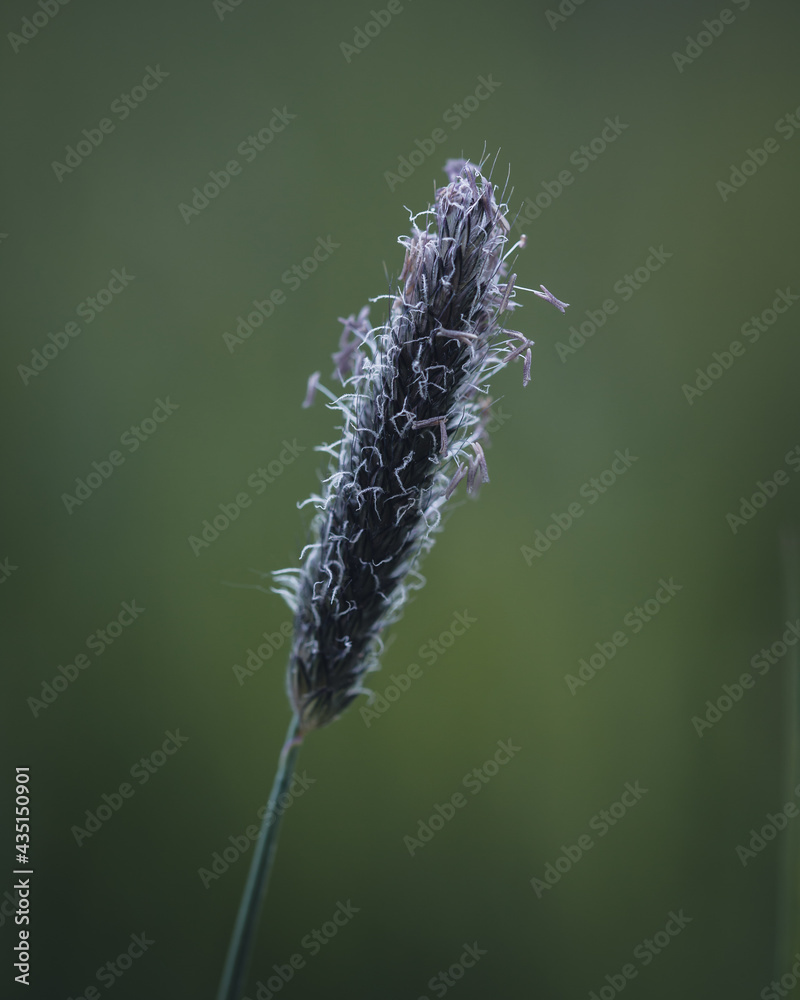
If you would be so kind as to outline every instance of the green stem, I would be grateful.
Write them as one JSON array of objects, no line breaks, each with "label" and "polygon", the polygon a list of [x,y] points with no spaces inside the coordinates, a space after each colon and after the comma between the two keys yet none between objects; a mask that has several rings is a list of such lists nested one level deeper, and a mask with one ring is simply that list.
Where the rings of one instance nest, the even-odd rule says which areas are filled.
[{"label": "green stem", "polygon": [[294,766],[302,738],[299,734],[299,720],[295,714],[291,721],[279,759],[266,813],[263,818],[259,836],[255,846],[247,881],[240,904],[216,1000],[241,1000],[246,975],[251,955],[260,912],[268,883],[276,848],[283,810],[278,807],[279,798],[287,792],[293,776]]}]

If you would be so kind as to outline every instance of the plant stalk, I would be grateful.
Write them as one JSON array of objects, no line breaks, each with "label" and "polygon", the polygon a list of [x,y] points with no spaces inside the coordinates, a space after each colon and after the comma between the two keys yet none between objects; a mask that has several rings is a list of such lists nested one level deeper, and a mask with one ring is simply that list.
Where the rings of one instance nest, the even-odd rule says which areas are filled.
[{"label": "plant stalk", "polygon": [[259,918],[275,854],[283,811],[278,804],[282,795],[287,792],[293,776],[295,762],[302,739],[299,735],[299,718],[294,714],[289,726],[285,742],[281,751],[267,808],[254,849],[247,881],[240,904],[216,1000],[241,1000]]}]

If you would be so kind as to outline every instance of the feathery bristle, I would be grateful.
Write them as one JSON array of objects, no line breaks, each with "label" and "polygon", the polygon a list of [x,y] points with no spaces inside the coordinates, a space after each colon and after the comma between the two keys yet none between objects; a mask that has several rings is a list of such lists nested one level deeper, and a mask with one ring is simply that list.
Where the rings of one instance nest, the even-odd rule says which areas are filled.
[{"label": "feathery bristle", "polygon": [[[484,414],[478,398],[488,377],[513,358],[525,352],[523,384],[530,380],[530,344],[525,336],[501,329],[501,313],[519,308],[513,297],[515,275],[508,279],[504,255],[510,226],[492,184],[468,161],[449,161],[445,168],[451,182],[438,190],[424,229],[413,226],[412,236],[399,239],[407,252],[387,323],[371,329],[368,306],[345,320],[338,352],[334,355],[335,371],[346,391],[330,405],[343,415],[342,441],[326,449],[335,456],[312,527],[313,541],[297,574],[280,573],[280,590],[296,614],[288,677],[289,695],[304,732],[330,724],[361,692],[364,673],[377,667],[382,629],[399,616],[410,590],[422,584],[409,582],[440,521],[440,510],[465,475],[469,493],[489,475],[479,439],[486,435]],[[523,342],[518,348],[508,349],[509,335]],[[307,403],[318,381],[312,376]],[[546,293],[559,309],[565,304]]]}]

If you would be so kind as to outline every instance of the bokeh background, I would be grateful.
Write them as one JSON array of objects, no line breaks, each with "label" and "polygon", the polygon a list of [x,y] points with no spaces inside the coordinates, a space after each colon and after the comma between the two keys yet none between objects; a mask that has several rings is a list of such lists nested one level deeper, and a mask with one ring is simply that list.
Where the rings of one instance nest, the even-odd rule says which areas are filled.
[{"label": "bokeh background", "polygon": [[[726,24],[716,3],[498,3],[408,1],[356,55],[342,49],[373,17],[365,4],[74,3],[44,20],[33,0],[14,0],[5,8],[2,244],[5,310],[1,376],[5,418],[2,568],[4,635],[2,993],[14,995],[12,767],[29,765],[33,800],[32,978],[27,996],[213,997],[250,858],[232,848],[264,804],[289,715],[284,689],[285,645],[242,681],[233,668],[290,617],[262,574],[297,562],[311,511],[295,505],[315,490],[324,459],[313,446],[335,439],[335,417],[322,403],[301,409],[308,373],[319,368],[327,382],[340,324],[399,272],[409,213],[427,206],[448,157],[491,155],[513,213],[528,206],[528,245],[516,264],[520,285],[544,284],[572,305],[564,316],[525,292],[516,324],[535,340],[532,384],[523,392],[519,365],[491,385],[500,417],[489,456],[492,480],[476,502],[460,500],[424,569],[428,582],[396,627],[373,688],[380,693],[415,661],[424,673],[369,726],[358,706],[303,747],[298,766],[307,786],[288,811],[246,996],[266,997],[272,969],[300,953],[306,963],[275,995],[363,998],[613,996],[627,964],[626,997],[756,997],[792,965],[786,902],[799,887],[788,858],[800,828],[790,825],[744,865],[736,850],[785,805],[792,767],[791,652],[761,676],[750,660],[798,618],[782,563],[781,530],[797,520],[798,478],[785,457],[799,444],[797,304],[750,342],[741,327],[771,307],[779,288],[800,292],[796,201],[800,138],[775,129],[800,103],[796,65],[797,5],[787,2],[732,3]],[[413,858],[404,843],[504,740],[521,749]],[[789,481],[735,534],[725,518],[780,468]],[[630,641],[574,694],[565,678],[622,628]],[[222,337],[276,288],[286,298],[249,338],[229,349]],[[195,552],[189,539],[244,490],[252,502],[211,544]],[[203,210],[184,218],[179,207],[233,158],[242,170]],[[690,406],[684,388],[736,339],[746,350]],[[69,512],[62,496],[117,449],[125,462]],[[610,298],[619,310],[564,361],[556,347]],[[78,846],[74,830],[127,780],[135,794]],[[716,186],[771,136],[777,150],[725,200]],[[537,892],[532,882],[585,834],[594,844],[551,888]],[[657,592],[662,577],[682,587],[636,635],[623,619]],[[626,449],[638,459],[594,504],[580,490]],[[447,138],[394,190],[385,176],[439,127]],[[756,682],[700,736],[694,723],[747,670]],[[145,610],[98,655],[87,643],[128,601]],[[105,117],[115,126],[69,174],[52,167]],[[627,781],[648,790],[603,837],[591,819],[620,799]],[[348,902],[359,910],[315,956],[301,941]],[[89,324],[75,312],[110,281],[113,268],[134,277]],[[525,548],[574,501],[585,511],[540,557]],[[36,376],[20,369],[72,320],[81,330]],[[294,291],[281,276],[310,255],[320,237],[338,246]],[[447,629],[458,611],[477,620],[432,664],[420,650]],[[294,117],[248,162],[236,148],[272,120],[276,109]],[[44,708],[32,701],[83,652],[90,664]],[[645,263],[653,247],[671,255],[633,295],[614,286]],[[125,118],[111,106],[142,83],[149,67],[167,75]],[[600,136],[609,118],[627,126],[582,171],[577,151]],[[106,970],[139,933],[153,942],[118,979]],[[458,981],[430,980],[459,961],[466,943],[486,952]],[[464,118],[455,109],[489,76],[499,86]],[[692,921],[664,947],[655,936],[679,910]],[[717,21],[694,61],[676,59],[705,26]],[[574,178],[549,205],[542,195],[564,169]],[[275,476],[259,494],[247,479],[270,462]],[[188,739],[172,757],[156,753],[175,730]],[[123,437],[134,425],[152,429],[134,452]],[[233,861],[216,879],[202,876],[225,850]],[[178,407],[160,424],[146,422],[166,398]],[[42,26],[23,43],[12,39],[33,15]],[[152,760],[146,784],[130,772],[143,756]]]}]

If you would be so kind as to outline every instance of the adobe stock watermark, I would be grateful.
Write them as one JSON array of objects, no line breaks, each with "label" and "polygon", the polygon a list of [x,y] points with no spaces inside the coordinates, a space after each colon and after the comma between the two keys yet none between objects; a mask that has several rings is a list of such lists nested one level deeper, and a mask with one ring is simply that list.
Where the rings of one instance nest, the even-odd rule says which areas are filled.
[{"label": "adobe stock watermark", "polygon": [[[726,516],[726,522],[734,535],[757,515],[758,511],[764,508],[777,494],[779,489],[790,484],[790,475],[785,469],[779,468],[773,473],[772,478],[756,481],[756,491],[748,497],[740,496],[738,512],[729,512]],[[784,461],[790,468],[792,473],[800,473],[800,443],[785,454]]]},{"label": "adobe stock watermark", "polygon": [[[488,950],[480,947],[476,940],[470,944],[465,942],[461,946],[463,950],[456,961],[448,967],[446,971],[441,970],[428,981],[426,988],[438,998],[442,997],[463,978],[467,970],[474,967],[480,959],[488,954]],[[428,995],[420,995],[416,1000],[429,1000]]]},{"label": "adobe stock watermark", "polygon": [[[628,644],[629,636],[624,629],[617,629],[607,641],[599,641],[595,643],[596,652],[591,653],[588,658],[580,658],[577,676],[566,674],[564,678],[570,693],[574,696],[579,688],[584,687],[616,654],[622,648]],[[676,584],[671,576],[668,581],[661,578],[658,587],[651,598],[636,606],[623,617],[622,623],[635,635],[641,632],[645,625],[658,615],[663,607],[670,602],[677,593],[683,589],[683,585]]]},{"label": "adobe stock watermark", "polygon": [[[738,340],[733,340],[725,351],[712,353],[713,361],[703,368],[695,368],[697,377],[692,384],[685,383],[680,387],[689,406],[712,388],[746,351],[746,345]],[[741,335],[753,345],[776,323],[781,315],[785,314],[800,297],[792,293],[789,286],[785,289],[776,289],[773,302],[758,315],[752,315],[740,328]]]},{"label": "adobe stock watermark", "polygon": [[[396,702],[402,694],[410,689],[412,682],[422,677],[424,672],[419,663],[413,662],[408,665],[405,671],[390,675],[390,683],[381,693],[371,692],[368,704],[360,707],[360,715],[367,728],[377,719],[386,713],[392,704]],[[417,655],[426,665],[431,666],[439,660],[455,642],[457,637],[463,636],[470,627],[478,621],[465,608],[463,612],[455,612],[449,628],[442,631],[437,638],[430,640],[419,647]]]},{"label": "adobe stock watermark", "polygon": [[[330,919],[322,923],[320,927],[313,929],[301,939],[300,946],[313,958],[331,941],[337,936],[341,928],[347,926],[356,914],[360,912],[361,908],[354,906],[349,898],[346,903],[339,900]],[[264,981],[260,980],[256,982],[255,1000],[271,1000],[280,993],[284,986],[292,980],[297,972],[307,965],[307,956],[300,951],[292,954],[286,963],[272,965],[273,974]],[[241,1000],[250,1000],[246,994]]]},{"label": "adobe stock watermark", "polygon": [[[209,867],[201,867],[196,871],[205,889],[227,872],[240,858],[246,854],[250,847],[258,839],[260,824],[268,810],[268,805],[263,805],[257,812],[258,824],[250,824],[240,835],[230,835],[223,849],[212,853]],[[288,789],[277,800],[273,815],[282,816],[292,805],[317,779],[308,776],[304,769],[301,773],[295,772]]]},{"label": "adobe stock watermark", "polygon": [[[530,878],[530,884],[539,900],[552,889],[596,844],[589,833],[582,833],[573,844],[561,844],[561,852],[553,862],[546,862],[541,878],[535,877]],[[632,784],[626,781],[620,798],[590,818],[588,828],[596,834],[598,840],[606,836],[639,802],[649,789],[640,787],[638,779]]]},{"label": "adobe stock watermark", "polygon": [[[746,150],[745,159],[738,165],[731,164],[728,181],[718,180],[716,186],[722,201],[727,202],[728,198],[742,188],[752,176],[766,164],[771,156],[777,153],[783,148],[773,136],[767,136],[761,146],[751,147]],[[788,142],[800,128],[800,106],[775,121],[774,130]]]},{"label": "adobe stock watermark", "polygon": [[[60,694],[67,690],[70,684],[75,682],[83,671],[91,665],[91,661],[86,653],[79,652],[70,663],[58,665],[56,674],[48,681],[42,681],[38,698],[31,696],[26,700],[34,718],[56,701]],[[120,612],[102,628],[97,629],[86,638],[85,645],[98,658],[147,610],[139,605],[135,600],[122,602]]]},{"label": "adobe stock watermark", "polygon": [[[416,835],[404,835],[403,843],[412,858],[432,840],[436,833],[442,830],[446,824],[454,818],[458,809],[463,809],[469,801],[462,792],[458,791],[450,796],[444,804],[436,803],[433,808],[433,813],[425,820],[419,820],[417,824]],[[479,794],[490,780],[499,773],[500,769],[512,760],[521,749],[509,739],[505,741],[498,741],[496,752],[479,767],[473,769],[462,777],[461,785],[474,796]]]},{"label": "adobe stock watermark", "polygon": [[[123,975],[132,967],[133,963],[144,955],[157,942],[147,936],[146,932],[130,934],[130,942],[124,950],[113,959],[106,962],[97,969],[95,976],[96,981],[106,989],[112,988]],[[95,985],[90,984],[74,997],[71,993],[67,1000],[100,1000],[101,994]]]},{"label": "adobe stock watermark", "polygon": [[505,412],[502,407],[502,401],[499,401],[495,404],[489,396],[478,400],[482,410],[481,417],[481,423],[484,429],[492,436],[506,423],[514,416]]},{"label": "adobe stock watermark", "polygon": [[[75,825],[71,826],[71,833],[78,847],[82,846],[84,841],[90,838],[121,809],[125,801],[134,796],[136,789],[130,782],[122,782],[117,789],[110,794],[103,793],[100,802],[93,810],[87,809],[85,813],[85,826]],[[178,730],[165,730],[165,737],[160,747],[135,762],[129,769],[130,776],[135,779],[139,786],[145,785],[189,739]]]},{"label": "adobe stock watermark", "polygon": [[[734,850],[743,867],[763,852],[769,843],[775,839],[777,835],[787,829],[789,822],[798,817],[800,813],[797,804],[793,801],[789,801],[776,813],[768,813],[765,818],[766,822],[759,829],[751,828],[749,839],[746,844],[738,844]],[[794,789],[795,798],[800,796],[800,783]]]},{"label": "adobe stock watermark", "polygon": [[64,176],[73,173],[105,140],[106,136],[114,132],[118,123],[127,119],[170,75],[157,64],[156,67],[147,66],[140,84],[133,86],[129,92],[123,92],[110,103],[109,112],[116,117],[116,122],[109,117],[102,117],[95,127],[82,129],[81,137],[73,144],[65,147],[64,163],[57,160],[52,161],[51,166],[59,183],[63,182]]},{"label": "adobe stock watermark", "polygon": [[[73,493],[63,492],[60,498],[68,514],[72,514],[75,508],[81,506],[89,500],[126,460],[126,456],[120,449],[114,449],[104,459],[93,461],[89,472],[82,477],[76,477]],[[180,406],[167,398],[157,398],[150,415],[142,419],[140,423],[132,425],[121,434],[119,441],[129,454],[133,454],[156,433],[159,428]]]},{"label": "adobe stock watermark", "polygon": [[[272,316],[276,309],[287,301],[286,293],[281,288],[274,288],[266,298],[252,300],[253,310],[237,317],[235,333],[223,332],[222,339],[229,353],[233,354],[237,346],[241,346],[264,322]],[[341,244],[333,241],[329,233],[326,238],[319,236],[311,253],[300,262],[285,270],[281,276],[281,282],[292,292],[297,291],[317,269],[319,265],[328,259],[335,250],[340,248]]]},{"label": "adobe stock watermark", "polygon": [[[673,50],[672,59],[679,73],[683,73],[686,67],[696,61],[723,33],[726,27],[734,23],[737,15],[729,8],[723,8],[719,13],[718,17],[711,20],[705,19],[702,22],[703,29],[696,36],[686,35],[686,48],[681,52]],[[751,4],[751,0],[733,0],[740,12],[746,11]]]},{"label": "adobe stock watermark", "polygon": [[[700,738],[729,712],[744,696],[745,691],[753,689],[757,678],[751,672],[745,671],[731,684],[726,683],[722,685],[722,693],[714,700],[709,699],[705,703],[706,712],[701,716],[696,715],[691,718],[691,722],[697,734]],[[752,671],[763,677],[786,656],[790,648],[796,645],[800,636],[800,618],[795,621],[787,621],[781,638],[776,640],[768,647],[762,647],[760,651],[752,656],[750,663]]]},{"label": "adobe stock watermark", "polygon": [[[522,233],[525,227],[525,223],[534,221],[561,196],[565,188],[573,184],[576,178],[572,171],[564,167],[553,181],[542,180],[540,184],[541,190],[532,197],[526,197],[523,208],[517,216],[512,225],[512,229]],[[576,169],[578,174],[583,173],[607,151],[608,147],[616,141],[629,126],[629,123],[621,123],[619,115],[613,118],[605,117],[604,126],[599,133],[586,143],[573,150],[569,157],[569,161]]]},{"label": "adobe stock watermark", "polygon": [[[595,310],[585,309],[587,319],[580,323],[580,329],[574,325],[569,326],[570,335],[566,343],[559,341],[555,342],[555,350],[563,364],[570,356],[575,354],[606,322],[609,317],[617,312],[619,307],[614,298],[609,297]],[[623,302],[629,301],[639,289],[650,280],[651,276],[662,268],[666,261],[674,255],[670,252],[665,252],[663,244],[657,248],[649,246],[649,254],[640,265],[630,273],[626,274],[614,284],[613,289]]]},{"label": "adobe stock watermark", "polygon": [[[405,156],[400,156],[394,171],[388,170],[383,173],[390,191],[394,191],[396,187],[412,176],[416,169],[424,164],[427,159],[434,154],[438,145],[445,143],[448,138],[447,129],[438,126],[424,140],[414,139],[415,148]],[[473,92],[452,105],[443,113],[442,120],[451,133],[457,131],[501,85],[490,73],[488,77],[480,76]]]},{"label": "adobe stock watermark", "polygon": [[243,0],[217,0],[213,0],[211,5],[219,20],[223,21],[226,15],[233,12],[242,4]]},{"label": "adobe stock watermark", "polygon": [[265,641],[255,648],[251,647],[246,650],[247,655],[243,666],[235,663],[231,669],[241,687],[247,678],[253,676],[260,670],[264,663],[268,662],[277,651],[282,648],[285,642],[291,638],[293,627],[291,619],[282,623],[278,631],[271,633],[264,631],[261,636]]},{"label": "adobe stock watermark", "polygon": [[549,8],[544,12],[548,24],[554,32],[561,23],[565,23],[570,16],[586,1],[584,0],[561,0],[556,10]]},{"label": "adobe stock watermark", "polygon": [[[73,339],[81,334],[82,328],[74,321],[68,321],[62,330],[47,334],[49,342],[44,344],[40,349],[33,349],[30,363],[17,365],[17,369],[24,386],[28,385],[33,377],[38,377],[59,354],[69,346]],[[127,267],[120,269],[115,268],[111,270],[111,278],[105,286],[79,303],[74,310],[77,316],[85,321],[86,326],[90,325],[137,276],[128,273]]]},{"label": "adobe stock watermark", "polygon": [[7,32],[7,38],[15,54],[19,52],[22,46],[27,46],[50,21],[60,13],[62,7],[69,3],[69,0],[38,0],[36,7],[40,8],[30,16],[23,17],[18,32]]},{"label": "adobe stock watermark", "polygon": [[368,47],[372,40],[379,35],[404,8],[400,0],[388,0],[386,7],[378,10],[370,9],[370,19],[361,27],[354,27],[353,43],[341,42],[339,48],[348,64],[352,61],[353,57],[359,54]]},{"label": "adobe stock watermark", "polygon": [[681,908],[677,913],[673,910],[669,911],[664,926],[655,932],[651,938],[644,938],[633,950],[633,961],[623,965],[619,972],[604,975],[605,984],[597,990],[592,990],[589,994],[589,1000],[611,1000],[624,990],[630,981],[636,978],[641,970],[651,964],[693,920],[693,917],[687,916]]},{"label": "adobe stock watermark", "polygon": [[4,560],[0,561],[0,584],[3,584],[8,581],[13,572],[18,570],[19,566],[11,563],[8,556]]},{"label": "adobe stock watermark", "polygon": [[[15,916],[20,909],[20,905],[23,897],[20,890],[14,885],[12,891],[6,890],[1,898],[0,907],[0,929],[4,926],[8,920]],[[15,924],[15,920],[11,920],[12,924]]]},{"label": "adobe stock watermark", "polygon": [[[254,498],[246,491],[241,491],[228,503],[223,502],[216,505],[220,513],[202,521],[200,536],[189,535],[187,541],[196,558],[224,533],[239,517],[242,511],[251,507]],[[284,439],[282,443],[284,446],[278,457],[267,463],[266,468],[260,466],[248,476],[247,483],[257,497],[262,495],[298,457],[307,448],[297,444],[296,438],[289,442]]]},{"label": "adobe stock watermark", "polygon": [[[562,535],[571,528],[575,521],[583,516],[586,511],[579,501],[572,501],[563,513],[551,513],[551,522],[543,530],[538,528],[534,534],[533,547],[525,545],[520,547],[521,554],[527,565],[531,566],[534,559],[541,558]],[[626,449],[624,453],[617,450],[609,467],[583,484],[578,491],[579,495],[587,500],[589,505],[595,504],[631,467],[639,458],[631,454],[630,449]]]},{"label": "adobe stock watermark", "polygon": [[[232,178],[241,175],[243,167],[238,159],[230,159],[224,166],[217,170],[210,170],[207,175],[209,179],[203,182],[202,190],[199,185],[192,188],[191,195],[191,203],[181,202],[177,207],[184,222],[188,225],[214,200],[228,187]],[[237,146],[236,151],[244,159],[245,164],[252,163],[262,151],[270,145],[278,134],[283,132],[289,123],[298,117],[295,113],[288,113],[288,108],[284,105],[282,109],[273,106],[273,118],[254,134],[250,134]]]},{"label": "adobe stock watermark", "polygon": [[773,980],[766,986],[762,990],[759,994],[760,1000],[779,1000],[788,996],[792,993],[800,980],[800,952],[793,954],[795,962],[791,970],[783,974],[779,980]]}]

